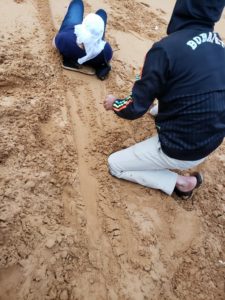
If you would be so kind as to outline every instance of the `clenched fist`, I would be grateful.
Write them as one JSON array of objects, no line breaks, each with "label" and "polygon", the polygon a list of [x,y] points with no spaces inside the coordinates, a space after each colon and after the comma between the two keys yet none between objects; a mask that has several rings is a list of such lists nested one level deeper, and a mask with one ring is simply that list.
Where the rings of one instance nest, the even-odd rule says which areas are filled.
[{"label": "clenched fist", "polygon": [[113,110],[113,104],[114,102],[117,98],[115,96],[111,95],[107,95],[103,105],[104,105],[105,110]]}]

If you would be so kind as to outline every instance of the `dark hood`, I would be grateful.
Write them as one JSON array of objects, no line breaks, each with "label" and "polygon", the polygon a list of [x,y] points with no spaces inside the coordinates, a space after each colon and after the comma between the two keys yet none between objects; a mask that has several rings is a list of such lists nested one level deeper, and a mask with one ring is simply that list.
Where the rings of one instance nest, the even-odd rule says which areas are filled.
[{"label": "dark hood", "polygon": [[225,0],[177,0],[167,29],[167,34],[170,34],[176,31],[189,27],[197,26],[202,27],[207,27],[212,30],[214,28],[214,24],[220,19],[223,9],[225,5]]}]

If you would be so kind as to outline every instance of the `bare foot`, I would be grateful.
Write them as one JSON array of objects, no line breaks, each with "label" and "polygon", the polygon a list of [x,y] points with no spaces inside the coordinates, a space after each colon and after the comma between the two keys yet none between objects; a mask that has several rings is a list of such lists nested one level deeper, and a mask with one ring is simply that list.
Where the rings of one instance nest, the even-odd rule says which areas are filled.
[{"label": "bare foot", "polygon": [[197,180],[195,176],[183,176],[179,175],[177,179],[176,185],[177,189],[183,192],[187,192],[192,191],[195,187],[197,183]]}]

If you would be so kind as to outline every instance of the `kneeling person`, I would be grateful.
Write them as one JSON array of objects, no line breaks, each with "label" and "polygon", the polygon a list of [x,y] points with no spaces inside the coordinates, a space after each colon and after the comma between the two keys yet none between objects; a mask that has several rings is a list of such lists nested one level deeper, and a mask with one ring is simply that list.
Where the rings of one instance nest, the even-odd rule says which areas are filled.
[{"label": "kneeling person", "polygon": [[[82,0],[73,0],[70,4],[66,15],[58,32],[53,41],[53,45],[58,49],[63,58],[62,66],[66,69],[72,70],[91,75],[95,74],[99,79],[104,80],[110,71],[111,70],[110,61],[112,58],[112,49],[109,43],[104,40],[106,24],[107,22],[107,15],[105,11],[101,9],[94,13],[88,14],[83,20],[84,8]],[[91,67],[88,70],[85,66]]]}]

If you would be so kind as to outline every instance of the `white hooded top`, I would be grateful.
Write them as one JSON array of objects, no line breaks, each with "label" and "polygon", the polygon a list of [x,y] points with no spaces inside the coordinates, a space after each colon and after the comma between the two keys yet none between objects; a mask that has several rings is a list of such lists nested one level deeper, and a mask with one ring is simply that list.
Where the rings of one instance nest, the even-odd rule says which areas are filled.
[{"label": "white hooded top", "polygon": [[104,22],[102,18],[98,15],[93,13],[89,13],[83,20],[82,24],[76,25],[74,27],[74,33],[76,34],[77,38],[77,43],[79,44],[83,44],[86,52],[86,55],[78,60],[78,63],[81,64],[95,57],[104,49],[106,42],[102,40],[102,39],[104,32]]}]

